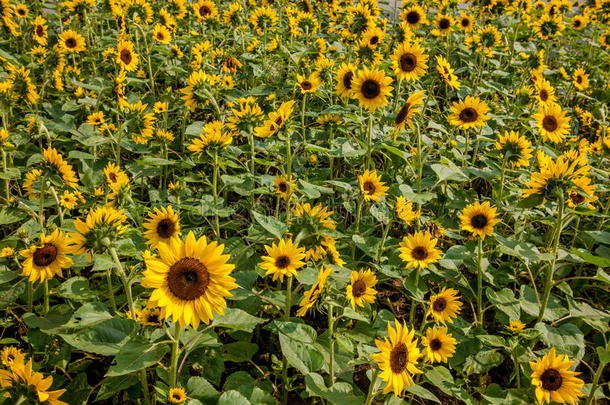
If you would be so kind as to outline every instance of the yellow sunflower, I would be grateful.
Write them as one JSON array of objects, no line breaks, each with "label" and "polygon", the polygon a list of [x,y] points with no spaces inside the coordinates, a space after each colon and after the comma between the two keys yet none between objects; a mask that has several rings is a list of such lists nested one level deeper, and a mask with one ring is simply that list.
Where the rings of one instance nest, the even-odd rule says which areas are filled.
[{"label": "yellow sunflower", "polygon": [[400,196],[396,198],[396,202],[395,206],[396,212],[397,217],[401,219],[404,223],[408,225],[421,216],[421,211],[417,210],[413,210],[413,206],[412,202],[406,199],[405,197]]},{"label": "yellow sunflower", "polygon": [[589,76],[585,71],[583,68],[579,68],[574,71],[573,76],[573,83],[576,88],[582,91],[586,90],[589,86]]},{"label": "yellow sunflower", "polygon": [[407,125],[412,128],[413,126],[413,118],[416,114],[420,112],[419,106],[423,104],[423,100],[425,95],[425,90],[421,90],[414,93],[407,99],[405,103],[398,111],[395,118],[395,127],[400,130],[400,129],[404,129]]},{"label": "yellow sunflower", "polygon": [[169,29],[165,26],[160,24],[156,24],[153,31],[153,39],[158,42],[164,44],[169,44],[171,41],[171,33]]},{"label": "yellow sunflower", "polygon": [[38,16],[32,21],[33,29],[33,37],[35,41],[41,45],[46,45],[48,40],[47,25],[46,26],[47,21],[42,16]]},{"label": "yellow sunflower", "polygon": [[535,92],[537,100],[542,104],[553,104],[556,102],[557,98],[555,94],[555,90],[548,80],[542,78],[535,82]]},{"label": "yellow sunflower", "polygon": [[170,403],[175,404],[180,404],[184,403],[187,399],[186,391],[182,388],[171,388],[169,391],[168,395],[168,399]]},{"label": "yellow sunflower", "polygon": [[404,42],[395,49],[392,58],[392,63],[394,71],[398,79],[413,81],[417,80],[425,74],[428,67],[427,65],[428,57],[425,53],[425,49],[421,47],[417,43],[411,44]]},{"label": "yellow sunflower", "polygon": [[249,19],[249,21],[253,26],[258,34],[260,35],[266,32],[274,29],[277,24],[278,20],[277,12],[270,6],[265,6],[261,7],[258,7],[251,12]]},{"label": "yellow sunflower", "polygon": [[190,325],[196,330],[200,323],[208,324],[214,318],[214,314],[223,315],[227,306],[225,298],[233,296],[230,291],[238,287],[234,278],[229,275],[236,265],[227,263],[231,255],[223,254],[224,246],[215,241],[209,244],[205,236],[196,239],[193,232],[189,232],[185,239],[173,238],[169,244],[161,243],[157,246],[160,258],[148,254],[145,258],[146,269],[143,274],[142,287],[154,289],[146,306],[159,307],[162,319],[169,318],[183,326]]},{"label": "yellow sunflower", "polygon": [[73,222],[77,232],[68,235],[73,254],[82,254],[87,253],[90,261],[92,258],[92,254],[104,252],[108,249],[107,242],[115,241],[128,230],[125,224],[127,218],[123,210],[117,210],[109,206],[105,206],[91,209],[84,220],[78,219]]},{"label": "yellow sunflower", "polygon": [[426,14],[423,8],[417,5],[411,5],[403,9],[400,15],[400,19],[405,23],[406,23],[411,30],[415,30],[420,24],[427,24]]},{"label": "yellow sunflower", "polygon": [[510,321],[510,323],[508,329],[513,332],[519,332],[525,329],[526,325],[522,322],[518,320],[512,320],[514,321]]},{"label": "yellow sunflower", "polygon": [[388,104],[387,97],[393,89],[390,85],[393,80],[382,71],[374,68],[365,68],[357,73],[353,80],[352,85],[353,90],[352,97],[357,98],[362,106],[370,111],[374,111],[379,108]]},{"label": "yellow sunflower", "polygon": [[450,15],[439,13],[435,19],[434,26],[435,28],[431,31],[432,35],[437,36],[447,36],[451,31],[454,23],[453,19]]},{"label": "yellow sunflower", "polygon": [[445,58],[441,56],[436,56],[437,66],[437,70],[441,76],[444,82],[453,89],[458,90],[461,86],[458,80],[456,75],[454,74],[454,70],[449,63]]},{"label": "yellow sunflower", "polygon": [[211,121],[203,126],[201,134],[196,138],[192,142],[188,147],[189,150],[200,155],[206,148],[224,148],[230,145],[233,141],[233,137],[231,132],[225,130],[224,125],[221,121]]},{"label": "yellow sunflower", "polygon": [[[10,366],[9,370],[0,369],[0,386],[4,392],[5,398],[11,398],[16,401],[18,397],[15,393],[12,397],[10,393],[12,389],[20,391],[24,388],[31,392],[35,395],[38,403],[46,405],[68,405],[68,403],[58,400],[66,390],[62,389],[53,391],[47,391],[53,383],[53,378],[49,376],[45,378],[41,373],[33,371],[31,359],[27,363],[21,362],[13,362]],[[9,403],[15,403],[10,400]]]},{"label": "yellow sunflower", "polygon": [[263,270],[267,270],[265,275],[272,275],[272,279],[283,281],[284,276],[291,277],[296,275],[299,268],[306,264],[302,261],[305,257],[304,248],[299,246],[290,239],[281,239],[278,244],[274,243],[270,246],[266,245],[265,248],[268,256],[261,256],[262,261],[259,265]]},{"label": "yellow sunflower", "polygon": [[44,160],[55,167],[59,173],[62,178],[63,182],[70,188],[76,188],[78,183],[78,179],[76,176],[76,174],[71,165],[66,162],[63,157],[56,149],[52,148],[48,148],[43,150],[43,156]]},{"label": "yellow sunflower", "polygon": [[579,399],[585,395],[582,391],[585,382],[576,376],[581,374],[570,370],[574,364],[565,354],[557,356],[555,348],[551,348],[549,353],[533,362],[529,363],[532,370],[531,378],[532,384],[535,388],[535,393],[537,401],[541,404],[553,402],[575,404],[579,402]]},{"label": "yellow sunflower", "polygon": [[31,246],[27,249],[21,250],[20,255],[24,258],[22,275],[27,276],[30,282],[43,281],[49,280],[56,276],[62,276],[62,269],[71,267],[73,262],[67,255],[71,250],[68,244],[68,239],[61,230],[56,229],[49,235],[40,234],[40,244]]},{"label": "yellow sunflower", "polygon": [[562,110],[558,104],[544,104],[540,105],[537,113],[533,115],[533,119],[537,121],[538,128],[543,139],[548,142],[559,143],[563,141],[570,130],[570,124],[569,126],[570,117],[566,117],[566,112]]},{"label": "yellow sunflower", "polygon": [[442,323],[444,326],[447,322],[452,323],[454,318],[456,318],[460,311],[462,304],[459,300],[458,291],[452,288],[447,288],[443,287],[439,293],[431,296],[428,303],[429,308],[425,316],[432,316],[435,323]]},{"label": "yellow sunflower", "polygon": [[[142,310],[136,310],[137,321],[146,326],[160,326],[162,323],[161,316],[161,312],[160,308],[146,308]],[[127,312],[128,317],[131,317],[131,311]]]},{"label": "yellow sunflower", "polygon": [[374,171],[366,170],[362,175],[358,176],[359,183],[361,191],[365,200],[377,202],[381,200],[381,198],[387,195],[387,191],[389,188],[381,181],[381,177]]},{"label": "yellow sunflower", "polygon": [[318,72],[313,72],[308,76],[304,76],[297,73],[296,84],[299,88],[302,94],[311,93],[315,93],[321,84],[321,81]]},{"label": "yellow sunflower", "polygon": [[295,101],[291,100],[281,104],[277,111],[269,112],[268,119],[264,121],[263,125],[254,129],[254,135],[262,138],[269,137],[278,133],[286,124],[294,109]]},{"label": "yellow sunflower", "polygon": [[478,237],[485,238],[483,237],[492,235],[494,225],[500,221],[496,218],[498,210],[485,200],[482,204],[478,201],[465,207],[462,214],[459,217],[461,221],[461,229],[465,230]]},{"label": "yellow sunflower", "polygon": [[407,235],[401,243],[400,241],[399,256],[405,263],[407,268],[427,268],[430,264],[438,262],[441,257],[442,252],[435,247],[438,240],[435,238],[428,232],[417,231],[413,234]]},{"label": "yellow sunflower", "polygon": [[375,344],[381,352],[373,354],[370,357],[377,362],[381,372],[379,375],[385,383],[383,394],[391,392],[398,396],[401,395],[405,387],[415,385],[413,379],[413,375],[423,373],[417,367],[417,363],[420,356],[420,351],[417,345],[417,340],[414,336],[415,331],[409,329],[405,323],[401,323],[396,320],[394,329],[389,321],[386,329],[389,337],[383,340],[375,340]]},{"label": "yellow sunflower", "polygon": [[279,197],[284,200],[288,200],[295,189],[296,188],[296,184],[292,178],[287,176],[282,175],[275,177],[274,182],[275,190]]},{"label": "yellow sunflower", "polygon": [[337,84],[335,88],[336,94],[342,97],[351,97],[353,88],[353,81],[354,77],[357,72],[357,68],[353,64],[349,63],[343,63],[339,68],[336,74],[336,78]]},{"label": "yellow sunflower", "polygon": [[467,96],[464,101],[454,102],[451,106],[452,113],[448,116],[449,123],[461,129],[467,129],[477,127],[483,127],[486,121],[491,118],[484,114],[489,113],[489,108],[486,103],[482,101],[477,97]]},{"label": "yellow sunflower", "polygon": [[460,29],[466,32],[470,32],[473,30],[474,26],[474,21],[473,17],[469,14],[465,13],[462,13],[459,18],[458,21],[458,25]]},{"label": "yellow sunflower", "polygon": [[125,40],[120,40],[117,45],[116,61],[122,68],[128,72],[136,71],[139,60],[139,54],[134,51],[134,46],[133,42]]},{"label": "yellow sunflower", "polygon": [[431,327],[427,328],[425,337],[422,338],[422,343],[424,347],[423,353],[428,361],[432,363],[439,363],[437,362],[445,363],[454,355],[456,348],[456,340],[447,330],[447,326],[441,327]]},{"label": "yellow sunflower", "polygon": [[377,291],[374,287],[377,283],[377,278],[373,271],[369,269],[365,270],[364,269],[357,271],[351,271],[350,276],[350,282],[346,289],[346,297],[350,302],[352,309],[359,307],[364,307],[366,302],[370,304],[375,302]]},{"label": "yellow sunflower", "polygon": [[505,131],[498,139],[495,145],[495,148],[502,153],[504,159],[512,168],[525,167],[529,166],[529,162],[532,157],[532,149],[531,144],[527,138],[514,131]]},{"label": "yellow sunflower", "polygon": [[86,50],[84,37],[79,34],[73,30],[68,30],[63,32],[59,36],[59,48],[61,52],[73,53],[77,53],[82,52]]},{"label": "yellow sunflower", "polygon": [[156,208],[148,213],[148,220],[142,225],[146,230],[143,235],[146,239],[146,243],[155,248],[161,243],[167,243],[169,244],[172,239],[181,237],[181,230],[180,219],[178,215],[171,206]]},{"label": "yellow sunflower", "polygon": [[215,3],[210,0],[200,0],[192,6],[198,21],[203,22],[208,20],[213,19],[218,17],[218,10]]},{"label": "yellow sunflower", "polygon": [[68,209],[72,209],[77,206],[78,200],[75,194],[70,192],[66,190],[62,195],[60,198],[60,205]]},{"label": "yellow sunflower", "polygon": [[300,307],[297,311],[296,315],[300,317],[305,316],[307,312],[316,302],[323,291],[326,285],[328,279],[332,272],[332,268],[328,267],[326,268],[322,268],[318,273],[317,279],[314,285],[308,290],[303,293],[303,297],[299,303],[299,307]]},{"label": "yellow sunflower", "polygon": [[[561,156],[556,159],[541,154],[539,160],[540,171],[532,173],[530,178],[526,185],[528,188],[522,190],[525,198],[536,194],[546,199],[558,198],[558,192],[565,193],[565,192],[590,193],[589,198],[593,198],[593,188],[589,186],[585,188],[575,186],[580,180],[580,178],[588,179],[589,165],[583,165],[579,159],[571,159],[567,157]],[[585,184],[590,184],[586,180]]]},{"label": "yellow sunflower", "polygon": [[25,363],[25,354],[18,348],[14,346],[5,346],[0,353],[0,359],[3,365],[9,368],[13,362],[21,363]]}]

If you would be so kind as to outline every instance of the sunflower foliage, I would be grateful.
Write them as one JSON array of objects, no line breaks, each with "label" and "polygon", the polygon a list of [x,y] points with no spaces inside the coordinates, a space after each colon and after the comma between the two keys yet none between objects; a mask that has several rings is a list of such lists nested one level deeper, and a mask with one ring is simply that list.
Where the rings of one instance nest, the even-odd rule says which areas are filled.
[{"label": "sunflower foliage", "polygon": [[609,403],[610,239],[609,202],[610,1],[526,0],[376,2],[372,0],[68,0],[61,2],[0,0],[0,320],[0,404],[141,404],[339,404],[343,405]]}]

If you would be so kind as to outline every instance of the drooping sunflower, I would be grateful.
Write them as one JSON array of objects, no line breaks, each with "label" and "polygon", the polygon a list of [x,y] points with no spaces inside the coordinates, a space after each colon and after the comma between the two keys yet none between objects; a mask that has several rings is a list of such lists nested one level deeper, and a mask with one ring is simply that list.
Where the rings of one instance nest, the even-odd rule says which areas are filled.
[{"label": "drooping sunflower", "polygon": [[564,141],[566,134],[570,132],[570,127],[569,123],[570,119],[558,104],[552,103],[554,104],[542,104],[540,105],[537,113],[533,115],[532,119],[536,120],[538,128],[543,139],[548,142],[560,143]]},{"label": "drooping sunflower", "polygon": [[32,21],[33,29],[33,37],[35,41],[41,45],[46,45],[48,40],[47,25],[46,19],[39,15]]},{"label": "drooping sunflower", "polygon": [[364,307],[366,303],[374,303],[376,298],[377,290],[374,288],[377,283],[377,278],[373,271],[369,269],[362,269],[358,271],[351,271],[350,276],[350,282],[346,288],[346,297],[350,302],[352,309],[359,307]]},{"label": "drooping sunflower", "polygon": [[[571,159],[561,156],[556,159],[540,156],[539,163],[539,171],[532,173],[530,178],[526,185],[527,188],[522,190],[524,197],[536,195],[543,197],[545,199],[554,199],[559,197],[559,194],[574,191],[578,193],[585,192],[588,190],[579,189],[574,183],[581,177],[587,178],[589,171],[589,165],[584,165],[577,159]],[[587,197],[593,198],[593,194]],[[588,191],[591,192],[589,187]]]},{"label": "drooping sunflower", "polygon": [[172,206],[167,207],[157,207],[148,213],[148,219],[142,226],[147,230],[142,234],[146,239],[146,243],[155,248],[161,243],[169,244],[172,239],[181,237],[181,228],[179,215],[173,210]]},{"label": "drooping sunflower", "polygon": [[154,28],[153,33],[152,35],[154,40],[160,43],[165,44],[169,44],[171,41],[171,33],[169,29],[164,25],[160,24],[156,24]]},{"label": "drooping sunflower", "polygon": [[351,63],[343,63],[339,68],[336,74],[336,78],[337,84],[335,88],[336,93],[341,97],[351,97],[353,89],[353,81],[354,77],[357,72],[356,66]]},{"label": "drooping sunflower", "polygon": [[531,144],[527,138],[514,131],[505,131],[498,139],[495,145],[495,148],[502,153],[504,161],[514,168],[529,166],[529,162],[532,157],[532,149]]},{"label": "drooping sunflower", "polygon": [[116,61],[125,71],[131,72],[136,70],[139,62],[139,54],[134,51],[134,43],[130,41],[126,40],[120,40],[117,45]]},{"label": "drooping sunflower", "polygon": [[454,74],[454,70],[449,63],[445,58],[441,56],[436,56],[437,66],[437,70],[441,76],[444,82],[453,89],[458,90],[461,86],[458,80],[456,75]]},{"label": "drooping sunflower", "polygon": [[61,154],[54,148],[48,148],[43,150],[43,157],[45,161],[56,168],[60,175],[63,181],[68,187],[72,188],[76,188],[78,184],[78,179],[76,176],[76,174],[71,165],[66,162]]},{"label": "drooping sunflower", "polygon": [[213,1],[209,0],[200,0],[192,5],[194,13],[198,21],[203,22],[209,20],[214,19],[218,17],[218,10],[216,5]]},{"label": "drooping sunflower", "polygon": [[272,275],[272,279],[283,281],[284,276],[289,277],[295,276],[299,268],[306,264],[302,261],[305,257],[305,249],[299,246],[290,239],[281,239],[278,244],[274,243],[270,246],[266,245],[265,248],[268,256],[261,256],[262,261],[259,265],[262,269],[266,270],[266,275]]},{"label": "drooping sunflower", "polygon": [[555,348],[551,348],[549,353],[533,362],[529,363],[532,370],[531,378],[532,384],[535,388],[535,393],[537,401],[541,404],[553,402],[575,404],[585,395],[582,391],[585,382],[576,376],[581,373],[570,370],[574,364],[565,354],[557,355]]},{"label": "drooping sunflower", "polygon": [[395,50],[392,57],[392,65],[397,78],[409,81],[413,81],[417,80],[425,74],[428,67],[427,67],[428,56],[425,52],[426,50],[416,43],[411,44],[403,41]]},{"label": "drooping sunflower", "polygon": [[476,97],[468,96],[463,101],[455,102],[451,105],[451,109],[452,113],[448,116],[449,123],[461,129],[467,129],[477,127],[483,127],[486,121],[491,118],[484,114],[489,113],[489,108],[486,103]]},{"label": "drooping sunflower", "polygon": [[351,97],[358,99],[361,105],[368,110],[373,111],[388,104],[387,97],[393,89],[390,85],[393,79],[385,75],[384,71],[374,68],[365,68],[357,72],[353,80],[352,85],[353,92]]},{"label": "drooping sunflower", "polygon": [[299,303],[299,308],[297,311],[296,315],[300,317],[305,316],[308,310],[315,304],[322,293],[330,276],[333,271],[331,267],[323,267],[318,273],[317,279],[314,285],[308,290],[303,293],[303,297]]},{"label": "drooping sunflower", "polygon": [[296,80],[296,84],[299,88],[302,94],[312,93],[316,92],[321,84],[321,80],[319,76],[318,72],[314,72],[309,75],[305,76],[297,74]]},{"label": "drooping sunflower", "polygon": [[383,394],[391,392],[398,396],[402,393],[405,387],[414,385],[413,375],[423,373],[417,367],[417,363],[420,356],[420,351],[417,345],[417,340],[414,336],[414,329],[410,330],[405,323],[401,323],[396,320],[394,329],[389,321],[386,329],[389,337],[383,340],[375,340],[375,344],[381,352],[373,354],[370,357],[377,362],[381,372],[379,376],[385,383]]},{"label": "drooping sunflower", "polygon": [[422,338],[422,345],[425,347],[423,353],[428,361],[432,363],[439,363],[437,362],[445,363],[452,357],[456,349],[456,340],[447,330],[447,326],[441,327],[431,327],[427,328],[425,337]]},{"label": "drooping sunflower", "polygon": [[296,184],[292,178],[283,175],[281,176],[276,176],[274,180],[275,190],[279,197],[284,200],[288,200],[292,194],[293,191],[295,190]]},{"label": "drooping sunflower", "polygon": [[146,269],[143,274],[142,287],[154,289],[146,306],[160,307],[162,319],[169,318],[183,326],[190,325],[196,330],[200,323],[209,324],[216,314],[223,315],[226,307],[226,297],[233,296],[230,291],[238,287],[234,278],[229,275],[236,266],[228,263],[231,255],[223,254],[224,246],[215,241],[209,244],[205,236],[196,239],[192,231],[184,239],[174,238],[168,244],[162,243],[157,245],[160,258],[150,255],[145,256]]},{"label": "drooping sunflower", "polygon": [[453,19],[450,15],[440,13],[435,17],[434,28],[431,32],[434,36],[447,36],[451,31],[454,23]]},{"label": "drooping sunflower", "polygon": [[461,229],[465,230],[480,238],[492,235],[494,225],[500,221],[497,218],[497,209],[491,205],[488,201],[481,203],[477,201],[476,203],[470,204],[464,208],[463,212],[459,217],[461,221]]},{"label": "drooping sunflower", "polygon": [[168,399],[170,403],[175,404],[180,404],[184,403],[187,399],[186,391],[182,388],[171,388],[168,393]]},{"label": "drooping sunflower", "polygon": [[579,68],[574,71],[573,76],[573,83],[576,88],[582,91],[586,90],[589,86],[589,76],[585,71],[583,68]]},{"label": "drooping sunflower", "polygon": [[85,38],[79,34],[75,31],[70,29],[63,32],[59,35],[59,48],[61,52],[72,53],[77,53],[82,52],[86,50],[85,43]]},{"label": "drooping sunflower", "polygon": [[395,127],[399,130],[404,129],[407,125],[412,128],[413,126],[413,118],[416,114],[420,112],[419,106],[423,104],[423,100],[425,95],[425,90],[421,90],[414,93],[407,99],[405,103],[398,111],[395,118]]},{"label": "drooping sunflower", "polygon": [[92,254],[105,252],[108,248],[107,241],[113,242],[119,239],[127,230],[126,222],[127,218],[123,210],[117,210],[109,206],[91,208],[84,220],[80,219],[74,220],[74,225],[77,231],[68,235],[73,254],[82,254],[87,253],[90,261],[92,258]]},{"label": "drooping sunflower", "polygon": [[196,138],[192,142],[188,147],[189,150],[197,154],[200,154],[208,148],[217,148],[221,149],[231,145],[233,138],[231,131],[226,131],[224,125],[221,121],[211,121],[203,126],[201,134]]},{"label": "drooping sunflower", "polygon": [[460,311],[462,304],[458,295],[458,291],[452,288],[447,288],[443,287],[439,293],[430,297],[428,304],[429,307],[426,316],[432,316],[436,324],[441,323],[444,325],[447,323],[452,323],[454,318],[456,318]]},{"label": "drooping sunflower", "polygon": [[435,238],[428,232],[417,231],[413,234],[407,235],[401,243],[400,241],[399,256],[405,263],[407,268],[427,268],[430,264],[435,263],[441,258],[442,251],[435,247],[438,240]]},{"label": "drooping sunflower", "polygon": [[[62,389],[53,391],[48,391],[53,383],[53,378],[49,376],[45,378],[41,373],[33,371],[31,358],[27,363],[21,362],[13,362],[10,366],[9,370],[0,369],[0,386],[4,392],[5,398],[11,398],[15,401],[19,398],[17,394],[22,392],[24,388],[27,390],[27,396],[32,396],[31,401],[26,403],[37,403],[47,405],[68,405],[68,403],[58,400],[66,390]],[[11,395],[12,390],[18,391]]]},{"label": "drooping sunflower", "polygon": [[263,125],[254,129],[254,135],[262,138],[269,137],[278,133],[286,124],[294,109],[295,100],[290,100],[281,104],[277,111],[269,112],[268,119],[264,121]]},{"label": "drooping sunflower", "polygon": [[381,181],[381,177],[374,171],[365,170],[363,174],[358,176],[359,183],[361,191],[363,196],[366,201],[372,201],[377,202],[381,200],[381,198],[387,195],[387,191],[389,188]]},{"label": "drooping sunflower", "polygon": [[413,210],[413,206],[412,202],[406,199],[405,197],[399,196],[396,200],[395,208],[397,217],[401,219],[404,223],[408,225],[421,216],[421,210]]},{"label": "drooping sunflower", "polygon": [[403,9],[400,15],[400,19],[405,23],[406,23],[411,30],[414,30],[419,27],[420,24],[426,24],[428,23],[425,12],[423,8],[417,5],[411,5]]}]

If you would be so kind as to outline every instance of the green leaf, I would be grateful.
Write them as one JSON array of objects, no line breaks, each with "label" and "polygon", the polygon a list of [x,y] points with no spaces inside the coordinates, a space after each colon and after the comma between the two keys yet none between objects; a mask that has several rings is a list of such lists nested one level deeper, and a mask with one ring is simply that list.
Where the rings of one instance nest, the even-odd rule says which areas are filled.
[{"label": "green leaf", "polygon": [[598,269],[596,274],[595,277],[596,280],[604,282],[608,284],[610,284],[610,275],[605,272],[601,269]]},{"label": "green leaf", "polygon": [[9,207],[5,207],[0,210],[0,225],[6,225],[21,221],[27,217],[27,214],[20,210],[13,208]]},{"label": "green leaf", "polygon": [[110,398],[114,396],[118,393],[129,388],[134,385],[139,381],[138,377],[131,375],[126,376],[112,377],[104,381],[101,385],[96,397],[96,401],[98,401]]},{"label": "green leaf", "polygon": [[437,398],[438,397],[425,388],[420,385],[415,385],[413,386],[409,386],[405,388],[406,391],[411,393],[423,399],[437,403],[441,403],[441,401]]},{"label": "green leaf", "polygon": [[584,249],[573,248],[570,252],[582,258],[586,262],[603,268],[610,267],[610,258],[597,256],[592,254]]},{"label": "green leaf", "polygon": [[597,242],[610,246],[610,232],[600,231],[585,231],[586,234],[590,236]]},{"label": "green leaf", "polygon": [[284,334],[280,334],[279,339],[282,352],[290,365],[298,369],[301,373],[306,374],[320,370],[324,364],[324,359],[322,355],[314,349],[312,345],[302,343]]},{"label": "green leaf", "polygon": [[238,391],[232,390],[231,391],[227,391],[222,394],[218,400],[217,405],[249,405],[252,403]]},{"label": "green leaf", "polygon": [[136,328],[136,324],[133,320],[118,318],[114,318],[89,328],[84,329],[72,334],[60,334],[59,336],[69,344],[77,349],[87,352],[99,354],[105,356],[112,356],[117,354],[122,346],[127,340],[129,336]]},{"label": "green leaf", "polygon": [[482,374],[488,372],[490,369],[499,365],[504,361],[504,357],[499,351],[495,350],[483,350],[485,351],[480,351],[474,355],[468,357],[465,362],[463,367],[467,374]]},{"label": "green leaf", "polygon": [[325,399],[331,404],[352,405],[362,405],[364,398],[360,395],[355,395],[353,385],[341,382],[337,382],[329,388],[327,388],[323,378],[320,374],[314,373],[305,374],[305,383],[306,389],[310,396],[316,396]]},{"label": "green leaf", "polygon": [[62,297],[77,301],[86,301],[91,300],[96,298],[97,296],[94,292],[90,290],[89,286],[89,282],[87,278],[81,277],[72,277],[61,284],[58,288],[58,295],[62,296]]},{"label": "green leaf", "polygon": [[478,334],[477,339],[481,341],[484,345],[492,347],[507,347],[507,343],[506,343],[505,339],[500,336],[494,335],[479,335]]},{"label": "green leaf", "polygon": [[429,167],[437,174],[439,183],[448,180],[459,181],[459,182],[468,180],[468,178],[456,165],[449,161],[449,165],[438,164],[433,164]]},{"label": "green leaf", "polygon": [[195,398],[202,401],[205,404],[216,404],[220,395],[220,394],[213,386],[209,381],[202,377],[190,377],[187,383],[187,390],[189,397]]},{"label": "green leaf", "polygon": [[115,357],[113,364],[105,375],[110,376],[119,376],[131,373],[153,365],[160,361],[169,350],[169,346],[164,343],[150,343],[140,336],[136,336],[122,346],[119,352]]},{"label": "green leaf", "polygon": [[598,355],[600,362],[601,363],[605,364],[610,363],[610,344],[608,344],[605,348],[600,346],[596,348],[596,351]]},{"label": "green leaf", "polygon": [[267,320],[267,319],[254,316],[238,308],[225,308],[225,314],[214,319],[214,326],[221,327],[248,332],[252,332],[257,325]]},{"label": "green leaf", "polygon": [[585,353],[585,349],[584,334],[576,325],[568,323],[562,325],[556,328],[543,323],[538,323],[534,327],[541,332],[541,340],[549,347],[555,347],[559,353],[567,354],[571,358],[581,360]]},{"label": "green leaf", "polygon": [[508,288],[505,288],[497,292],[490,288],[486,288],[485,292],[487,296],[490,301],[496,308],[504,313],[512,320],[520,320],[520,305],[519,300],[516,299],[512,290]]},{"label": "green leaf", "polygon": [[258,345],[254,343],[251,343],[239,341],[237,342],[230,343],[222,345],[223,353],[223,358],[225,361],[240,362],[245,362],[250,360],[258,350]]},{"label": "green leaf", "polygon": [[281,239],[287,230],[286,224],[273,217],[263,215],[255,211],[251,211],[254,219],[268,232],[272,235],[279,239]]},{"label": "green leaf", "polygon": [[[526,285],[522,285],[520,293],[520,302],[522,310],[529,315],[536,317],[539,315],[540,305],[538,304],[534,290],[530,287]],[[568,309],[564,307],[555,295],[551,294],[544,314],[543,319],[549,321],[553,321],[562,317],[569,313]]]},{"label": "green leaf", "polygon": [[542,254],[535,245],[525,242],[521,242],[515,241],[505,238],[500,235],[496,235],[496,239],[499,243],[499,250],[503,253],[518,258],[526,263],[536,263],[540,261],[549,260],[551,255],[549,254]]}]

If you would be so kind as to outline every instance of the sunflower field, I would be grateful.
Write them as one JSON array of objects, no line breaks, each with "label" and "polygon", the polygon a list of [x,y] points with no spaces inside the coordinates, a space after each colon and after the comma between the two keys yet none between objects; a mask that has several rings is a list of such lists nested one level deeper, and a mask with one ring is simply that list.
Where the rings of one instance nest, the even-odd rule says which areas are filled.
[{"label": "sunflower field", "polygon": [[169,404],[208,405],[338,404],[351,405],[447,404],[451,405],[610,404],[610,0],[410,0],[386,2],[371,0],[0,0],[0,405]]}]

